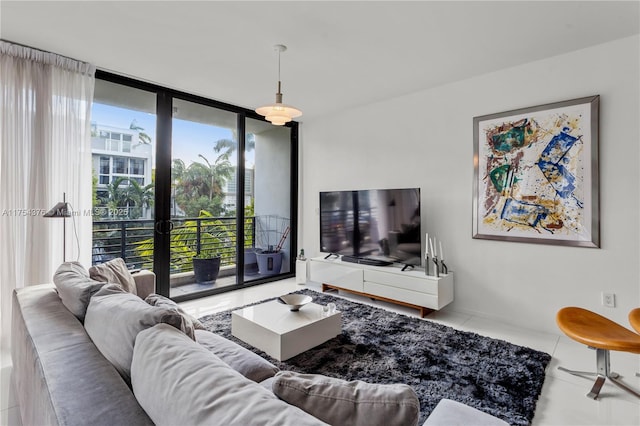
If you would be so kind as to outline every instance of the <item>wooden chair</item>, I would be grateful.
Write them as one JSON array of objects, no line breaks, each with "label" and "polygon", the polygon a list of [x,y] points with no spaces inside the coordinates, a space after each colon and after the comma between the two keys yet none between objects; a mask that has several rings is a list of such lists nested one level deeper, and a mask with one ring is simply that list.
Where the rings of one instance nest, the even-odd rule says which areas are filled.
[{"label": "wooden chair", "polygon": [[635,308],[629,313],[628,318],[630,323],[632,327],[636,332],[640,333],[640,308]]},{"label": "wooden chair", "polygon": [[[640,308],[635,308],[628,314],[629,321],[632,327],[636,332],[640,333]],[[635,375],[640,378],[640,372],[636,372]]]},{"label": "wooden chair", "polygon": [[[596,350],[597,371],[595,373],[570,370],[563,367],[557,367],[561,370],[577,376],[596,376],[596,380],[587,396],[596,400],[604,383],[607,378],[617,386],[640,399],[640,393],[624,384],[619,379],[620,375],[610,371],[610,350],[640,354],[640,335],[600,315],[588,310],[576,307],[564,307],[557,313],[556,321],[560,329],[569,337]],[[637,317],[640,321],[640,311]]]}]

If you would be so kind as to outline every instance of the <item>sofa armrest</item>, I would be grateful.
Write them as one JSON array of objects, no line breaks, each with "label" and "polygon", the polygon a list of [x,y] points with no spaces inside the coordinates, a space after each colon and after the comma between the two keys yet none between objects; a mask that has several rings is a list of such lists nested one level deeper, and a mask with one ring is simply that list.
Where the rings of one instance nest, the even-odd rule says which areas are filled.
[{"label": "sofa armrest", "polygon": [[16,398],[20,411],[22,425],[53,425],[68,426],[79,425],[106,426],[119,425],[154,426],[152,422],[140,406],[128,386],[111,363],[100,353],[86,332],[82,324],[74,314],[66,309],[52,284],[42,284],[14,290],[12,302],[12,333],[11,337],[12,375]]},{"label": "sofa armrest", "polygon": [[140,270],[132,275],[136,284],[136,288],[137,294],[140,298],[144,299],[150,294],[155,293],[156,282],[156,277],[154,272],[147,270]]}]

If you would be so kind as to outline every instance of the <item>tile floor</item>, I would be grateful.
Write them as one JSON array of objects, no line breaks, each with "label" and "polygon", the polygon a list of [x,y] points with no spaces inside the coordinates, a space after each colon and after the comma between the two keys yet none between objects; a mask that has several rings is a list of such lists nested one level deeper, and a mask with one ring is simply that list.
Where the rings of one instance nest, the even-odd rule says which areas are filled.
[{"label": "tile floor", "polygon": [[[574,369],[592,371],[595,367],[595,352],[561,335],[514,327],[506,323],[445,309],[430,315],[427,319],[456,328],[504,340],[550,353],[554,357],[547,369],[545,382],[532,425],[640,425],[640,399],[633,397],[607,382],[602,390],[600,400],[594,401],[585,396],[592,383],[587,380],[556,370],[560,364]],[[302,289],[293,278],[182,303],[186,311],[198,317]],[[8,353],[1,353],[0,388],[0,425],[21,426],[18,408],[11,389],[11,361]],[[622,353],[611,353],[612,368],[623,376],[625,382],[640,390],[640,378],[635,377],[635,372],[640,370],[640,356]],[[411,309],[342,293],[341,296],[412,316],[417,316],[417,311]],[[309,282],[308,287],[319,291],[319,285]]]}]

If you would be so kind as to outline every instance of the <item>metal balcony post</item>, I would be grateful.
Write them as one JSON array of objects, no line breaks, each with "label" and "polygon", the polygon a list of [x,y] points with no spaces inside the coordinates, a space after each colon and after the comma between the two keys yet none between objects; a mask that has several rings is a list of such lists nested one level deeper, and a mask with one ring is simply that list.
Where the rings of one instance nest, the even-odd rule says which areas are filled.
[{"label": "metal balcony post", "polygon": [[201,221],[200,219],[196,219],[197,227],[196,240],[196,244],[197,254],[200,254],[201,250]]},{"label": "metal balcony post", "polygon": [[253,216],[251,222],[252,240],[252,247],[255,247],[256,245],[256,223],[255,216]]},{"label": "metal balcony post", "polygon": [[125,252],[126,242],[126,233],[125,235],[126,230],[125,221],[121,221],[120,225],[121,239],[120,245],[121,257],[125,262],[126,264],[126,256]]}]

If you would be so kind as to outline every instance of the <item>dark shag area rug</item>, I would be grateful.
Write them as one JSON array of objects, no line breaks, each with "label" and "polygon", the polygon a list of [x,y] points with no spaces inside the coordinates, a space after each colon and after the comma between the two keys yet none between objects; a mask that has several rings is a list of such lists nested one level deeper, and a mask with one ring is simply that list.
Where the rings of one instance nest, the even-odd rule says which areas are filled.
[{"label": "dark shag area rug", "polygon": [[526,425],[531,423],[545,377],[545,369],[551,358],[550,354],[456,329],[429,321],[394,313],[378,308],[306,289],[296,292],[314,297],[313,303],[324,305],[332,301],[342,313],[342,334],[310,350],[283,362],[276,361],[263,352],[231,336],[231,310],[199,318],[207,329],[232,340],[266,358],[282,370],[319,374],[349,380],[360,380],[371,383],[406,383],[413,387],[421,401],[421,425],[442,398],[447,398],[461,402],[502,419],[513,425]]}]

